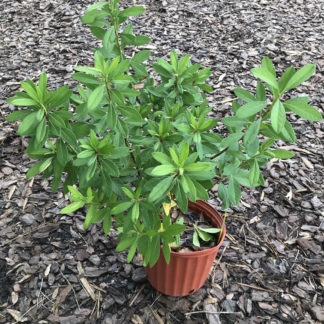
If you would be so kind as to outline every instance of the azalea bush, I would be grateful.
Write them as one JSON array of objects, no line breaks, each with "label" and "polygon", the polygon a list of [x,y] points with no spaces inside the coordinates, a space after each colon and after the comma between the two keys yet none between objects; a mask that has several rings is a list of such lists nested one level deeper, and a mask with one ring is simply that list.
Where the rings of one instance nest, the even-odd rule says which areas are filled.
[{"label": "azalea bush", "polygon": [[[289,142],[297,140],[292,126],[285,116],[292,112],[309,121],[319,121],[322,117],[318,111],[308,104],[309,98],[302,96],[283,101],[283,96],[314,74],[316,66],[309,64],[297,71],[291,66],[279,77],[270,58],[264,57],[260,67],[252,68],[251,73],[260,80],[254,92],[239,88],[233,90],[238,99],[232,102],[232,112],[219,122],[210,115],[211,110],[205,95],[213,90],[206,82],[211,73],[210,69],[191,63],[189,54],[179,58],[175,50],[171,51],[168,61],[158,58],[152,67],[155,72],[155,79],[148,72],[146,63],[151,51],[136,48],[150,42],[150,37],[134,34],[132,25],[127,23],[127,18],[144,13],[144,8],[136,6],[121,10],[118,5],[118,0],[91,5],[81,20],[90,26],[92,34],[102,41],[102,46],[94,50],[94,66],[76,66],[72,78],[80,83],[75,93],[66,85],[54,90],[48,90],[46,73],[42,73],[36,83],[28,79],[20,83],[23,90],[7,100],[9,104],[26,108],[12,112],[7,119],[12,122],[21,120],[18,130],[18,135],[31,137],[26,152],[31,158],[38,160],[27,173],[27,179],[41,173],[46,178],[52,177],[52,188],[55,193],[62,184],[62,189],[72,202],[60,212],[70,213],[83,208],[87,210],[84,225],[85,230],[93,223],[102,222],[104,231],[107,236],[112,226],[120,231],[117,252],[129,248],[128,261],[132,259],[137,249],[144,257],[144,265],[154,266],[159,256],[161,245],[166,262],[170,261],[170,244],[176,241],[185,226],[180,223],[175,223],[163,207],[174,202],[183,213],[188,210],[188,201],[208,200],[208,190],[218,183],[218,195],[224,209],[240,202],[242,186],[249,187],[264,185],[264,180],[259,168],[272,158],[289,159],[294,155],[288,151],[271,148],[278,139]],[[214,130],[217,123],[223,123],[228,131],[220,134]],[[208,233],[197,228],[195,241]]]}]

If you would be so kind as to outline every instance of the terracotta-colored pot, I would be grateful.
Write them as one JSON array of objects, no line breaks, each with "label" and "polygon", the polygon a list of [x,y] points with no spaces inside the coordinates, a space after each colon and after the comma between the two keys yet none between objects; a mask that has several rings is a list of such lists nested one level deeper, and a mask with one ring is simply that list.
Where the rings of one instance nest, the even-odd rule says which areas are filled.
[{"label": "terracotta-colored pot", "polygon": [[[217,246],[202,251],[184,252],[171,252],[170,262],[168,265],[165,261],[162,251],[156,264],[151,269],[148,265],[146,268],[146,273],[149,281],[155,289],[167,295],[174,296],[184,296],[189,295],[195,292],[205,283],[219,249],[226,235],[226,228],[224,227],[220,242]],[[222,217],[214,208],[204,201],[198,201],[194,203],[189,202],[189,208],[194,211],[203,213],[204,217],[212,224],[212,226],[220,228],[222,223]]]}]

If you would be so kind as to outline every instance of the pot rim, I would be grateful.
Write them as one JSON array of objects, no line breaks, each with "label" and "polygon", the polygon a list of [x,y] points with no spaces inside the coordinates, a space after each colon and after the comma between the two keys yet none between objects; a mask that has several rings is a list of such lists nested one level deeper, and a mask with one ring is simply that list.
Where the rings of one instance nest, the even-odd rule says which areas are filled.
[{"label": "pot rim", "polygon": [[[175,252],[171,250],[169,254],[176,256],[177,258],[182,257],[189,258],[187,257],[197,258],[201,256],[209,254],[213,251],[219,249],[223,242],[226,234],[226,224],[224,224],[224,226],[220,242],[216,246],[206,249],[200,251],[182,252]],[[197,200],[199,201],[193,202],[189,201],[189,209],[194,206],[199,208],[206,218],[205,213],[209,214],[209,217],[207,215],[207,218],[211,217],[218,218],[216,219],[224,220],[223,219],[219,212],[214,208],[207,202],[202,200]]]}]

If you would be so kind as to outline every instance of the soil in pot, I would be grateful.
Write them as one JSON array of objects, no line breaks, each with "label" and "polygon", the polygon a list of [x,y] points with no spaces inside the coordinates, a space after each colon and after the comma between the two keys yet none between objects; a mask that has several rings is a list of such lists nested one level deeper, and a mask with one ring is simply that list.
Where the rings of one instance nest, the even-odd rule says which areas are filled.
[{"label": "soil in pot", "polygon": [[[198,236],[199,244],[200,246],[195,245],[194,240],[195,227],[201,229],[208,229],[212,228],[215,229],[213,225],[205,218],[202,211],[196,211],[189,209],[186,213],[182,213],[177,207],[173,207],[170,214],[173,223],[174,222],[181,220],[186,227],[185,231],[180,235],[179,246],[173,245],[171,247],[172,252],[183,252],[200,251],[208,249],[218,245],[219,241],[219,233],[207,233],[211,240],[206,241],[201,238],[196,233],[196,237]],[[221,226],[217,227],[220,231]]]}]

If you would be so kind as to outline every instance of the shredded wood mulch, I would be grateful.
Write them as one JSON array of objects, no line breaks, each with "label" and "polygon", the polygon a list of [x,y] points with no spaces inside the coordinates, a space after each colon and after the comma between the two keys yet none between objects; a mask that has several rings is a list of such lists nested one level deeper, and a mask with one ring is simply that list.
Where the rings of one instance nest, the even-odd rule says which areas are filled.
[{"label": "shredded wood mulch", "polygon": [[[294,158],[280,162],[273,160],[264,167],[266,182],[265,188],[245,189],[240,205],[228,211],[227,236],[206,284],[194,295],[182,298],[165,297],[149,286],[139,258],[127,265],[125,253],[115,253],[117,232],[113,232],[106,238],[98,224],[84,232],[82,225],[85,215],[61,216],[58,211],[68,203],[62,193],[51,193],[50,182],[38,176],[26,181],[25,174],[33,162],[24,153],[27,139],[16,136],[17,125],[7,123],[4,118],[15,108],[4,101],[20,88],[19,81],[28,77],[36,81],[42,71],[47,71],[52,89],[66,83],[73,88],[75,84],[70,78],[74,65],[92,64],[92,51],[98,43],[80,21],[80,16],[93,0],[2,0],[0,4],[0,56],[0,323],[188,323],[301,323],[324,323],[324,271],[323,252],[324,230],[324,169],[324,122],[311,124],[292,115],[289,120],[294,124],[299,141],[291,145],[279,141],[278,146],[284,147],[289,145],[295,154]],[[324,71],[324,55],[323,4],[319,1],[294,0],[290,1],[268,0],[237,1],[221,0],[180,0],[176,1],[122,0],[121,5],[143,5],[147,9],[145,14],[132,19],[135,32],[150,36],[154,41],[144,48],[152,49],[153,57],[166,57],[173,47],[181,54],[190,53],[193,61],[212,68],[211,84],[215,90],[209,97],[216,118],[221,118],[229,113],[234,88],[241,86],[251,88],[257,83],[248,70],[260,63],[262,56],[266,55],[273,59],[277,68],[282,71],[292,64],[297,68],[308,63],[315,63],[318,71]],[[319,73],[293,94],[307,94],[323,115],[324,109],[323,76]],[[220,210],[220,204],[212,192],[210,203]]]}]

